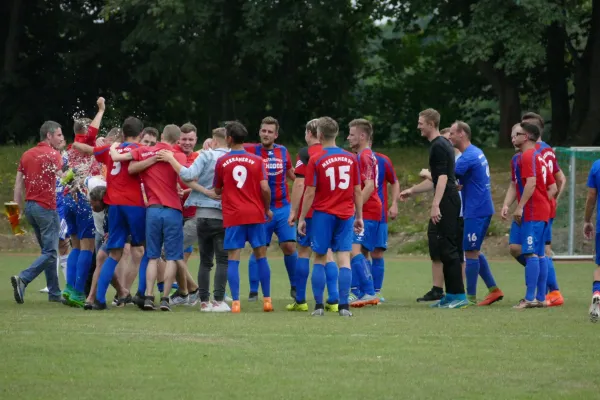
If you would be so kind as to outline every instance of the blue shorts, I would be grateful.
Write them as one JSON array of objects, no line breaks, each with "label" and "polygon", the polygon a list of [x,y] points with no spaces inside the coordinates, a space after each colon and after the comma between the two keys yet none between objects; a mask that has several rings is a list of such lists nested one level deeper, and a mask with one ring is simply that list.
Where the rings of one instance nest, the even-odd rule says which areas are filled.
[{"label": "blue shorts", "polygon": [[364,220],[364,230],[359,234],[354,233],[353,238],[353,244],[359,244],[363,247],[369,251],[373,251],[376,246],[378,235],[378,230],[380,223],[379,221],[371,220]]},{"label": "blue shorts", "polygon": [[289,205],[276,209],[272,209],[273,213],[273,217],[271,221],[265,224],[267,244],[269,246],[274,232],[277,235],[279,243],[288,242],[296,242],[296,231],[295,227],[288,224],[288,219],[290,212],[291,206]]},{"label": "blue shorts", "polygon": [[184,251],[182,252],[187,253],[192,253],[193,251],[193,246],[189,246],[188,248],[184,249]]},{"label": "blue shorts", "polygon": [[78,239],[90,239],[95,238],[95,230],[91,207],[86,197],[80,193],[77,193],[77,201],[74,200],[71,194],[64,196],[65,217],[68,232],[72,235],[77,235]]},{"label": "blue shorts", "polygon": [[108,205],[108,227],[109,234],[107,242],[107,249],[120,249],[124,248],[128,236],[131,235],[131,243],[133,247],[142,245],[146,239],[146,208],[137,206]]},{"label": "blue shorts", "polygon": [[311,232],[312,218],[307,218],[306,220],[305,218],[306,224],[306,235],[303,236],[299,234],[297,234],[297,244],[303,247],[310,247],[311,245]]},{"label": "blue shorts", "polygon": [[595,261],[596,265],[600,266],[600,232],[597,232],[595,236]]},{"label": "blue shorts", "polygon": [[253,249],[266,246],[267,242],[265,224],[248,224],[244,225],[240,225],[228,227],[225,228],[224,250],[233,250],[245,248],[245,243],[248,241]]},{"label": "blue shorts", "polygon": [[463,248],[464,251],[478,251],[480,250],[484,239],[487,233],[492,217],[488,216],[489,217],[467,218],[464,219]]},{"label": "blue shorts", "polygon": [[512,222],[509,239],[509,244],[520,244],[522,249],[522,254],[535,254],[539,256],[544,256],[545,252],[544,239],[545,230],[546,226],[546,222],[542,221],[536,221],[522,222],[520,226],[514,221]]},{"label": "blue shorts", "polygon": [[161,257],[163,245],[164,245],[164,252],[165,260],[172,261],[183,260],[183,219],[182,212],[173,208],[163,207],[149,207],[146,211],[146,251],[148,259],[157,259]]},{"label": "blue shorts", "polygon": [[354,216],[347,219],[342,219],[334,215],[318,211],[314,211],[312,218],[311,235],[311,247],[314,252],[320,255],[327,254],[329,248],[334,252],[350,251],[352,248]]},{"label": "blue shorts", "polygon": [[375,244],[375,249],[381,249],[385,250],[387,249],[388,239],[388,223],[386,222],[380,222],[378,227],[377,230]]},{"label": "blue shorts", "polygon": [[59,238],[60,240],[64,240],[68,238],[70,236],[69,225],[66,220],[66,207],[63,202],[63,204],[57,207],[57,212],[59,216],[60,229],[59,232]]},{"label": "blue shorts", "polygon": [[550,245],[552,241],[552,229],[554,218],[550,218],[548,223],[546,227],[544,241],[546,245]]}]

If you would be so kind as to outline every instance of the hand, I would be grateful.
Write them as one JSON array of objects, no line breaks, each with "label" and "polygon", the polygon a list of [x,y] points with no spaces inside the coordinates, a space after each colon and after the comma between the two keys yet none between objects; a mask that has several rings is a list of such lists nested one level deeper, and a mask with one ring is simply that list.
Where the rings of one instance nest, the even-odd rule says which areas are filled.
[{"label": "hand", "polygon": [[97,103],[99,111],[105,111],[105,99],[103,97],[99,97],[97,101]]},{"label": "hand", "polygon": [[297,214],[295,213],[290,213],[290,215],[288,217],[288,225],[292,227],[295,226]]},{"label": "hand", "polygon": [[419,173],[419,177],[421,177],[423,179],[428,179],[430,177],[430,173],[428,169],[423,168]]},{"label": "hand", "polygon": [[501,212],[501,216],[503,220],[507,220],[508,219],[509,207],[505,205],[502,208]]},{"label": "hand", "polygon": [[457,190],[461,191],[463,187],[463,185],[459,184],[457,184]]},{"label": "hand", "polygon": [[592,239],[594,232],[594,225],[590,222],[586,222],[584,225],[583,232],[585,239],[589,240]]},{"label": "hand", "polygon": [[266,222],[270,222],[272,220],[273,216],[273,214],[272,210],[268,209],[270,210],[267,210],[266,215]]},{"label": "hand", "polygon": [[513,218],[515,222],[519,225],[521,225],[523,213],[523,208],[521,207],[517,207],[514,212],[513,214]]},{"label": "hand", "polygon": [[439,206],[440,205],[437,205],[433,204],[431,208],[431,214],[430,212],[431,221],[435,224],[439,223],[440,219],[441,221],[442,215]]},{"label": "hand", "polygon": [[406,189],[400,193],[400,201],[405,201],[410,197],[411,197],[413,193],[412,192],[412,188],[408,188],[410,189]]},{"label": "hand", "polygon": [[96,140],[96,145],[97,147],[101,147],[107,144],[106,139],[103,137],[98,137]]},{"label": "hand", "polygon": [[112,150],[116,150],[117,147],[121,145],[121,143],[117,141],[116,141],[114,142],[113,142],[110,148]]},{"label": "hand", "polygon": [[159,161],[168,162],[172,159],[174,159],[173,152],[172,152],[168,150],[162,150],[157,153],[157,160]]},{"label": "hand", "polygon": [[355,218],[353,226],[354,228],[354,232],[357,234],[361,234],[364,230],[364,223],[362,218]]},{"label": "hand", "polygon": [[388,211],[388,216],[391,220],[395,220],[398,215],[398,208],[397,203],[395,203],[391,205]]},{"label": "hand", "polygon": [[215,189],[207,189],[204,194],[208,197],[214,200],[221,200],[221,196],[216,194],[214,190]]},{"label": "hand", "polygon": [[183,189],[179,186],[177,188],[179,197],[182,198],[184,195],[185,194]]},{"label": "hand", "polygon": [[306,236],[306,223],[305,219],[301,218],[300,218],[298,222],[297,232],[302,236]]}]

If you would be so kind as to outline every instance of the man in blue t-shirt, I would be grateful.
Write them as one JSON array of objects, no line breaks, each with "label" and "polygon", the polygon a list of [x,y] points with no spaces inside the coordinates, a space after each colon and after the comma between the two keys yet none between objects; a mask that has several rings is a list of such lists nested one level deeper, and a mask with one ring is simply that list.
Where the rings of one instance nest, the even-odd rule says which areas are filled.
[{"label": "man in blue t-shirt", "polygon": [[489,305],[502,299],[504,294],[497,286],[486,258],[480,250],[494,212],[491,190],[489,164],[482,150],[471,143],[471,131],[469,125],[462,121],[457,121],[450,127],[450,139],[453,145],[463,154],[456,160],[455,173],[462,186],[461,192],[462,196],[464,222],[463,247],[466,257],[466,267],[465,271],[467,286],[467,297],[470,303],[476,304],[476,294],[478,275],[482,278],[489,290],[487,297],[477,305]]},{"label": "man in blue t-shirt", "polygon": [[[593,163],[589,174],[587,183],[588,189],[588,193],[586,202],[584,222],[584,235],[586,239],[592,239],[595,230],[591,220],[595,206],[597,206],[596,215],[596,226],[600,226],[600,204],[598,201],[598,194],[600,191],[600,159]],[[591,322],[597,322],[600,317],[600,254],[598,251],[600,248],[600,233],[596,230],[595,237],[595,247],[596,251],[595,262],[597,266],[594,272],[593,278],[594,280],[592,289],[593,293],[592,301],[589,312]]]}]

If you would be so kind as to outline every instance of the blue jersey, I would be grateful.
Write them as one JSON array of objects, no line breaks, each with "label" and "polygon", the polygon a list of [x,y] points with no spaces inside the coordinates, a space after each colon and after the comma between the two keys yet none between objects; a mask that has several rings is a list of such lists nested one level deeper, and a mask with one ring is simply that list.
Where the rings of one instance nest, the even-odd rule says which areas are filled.
[{"label": "blue jersey", "polygon": [[455,173],[462,185],[462,191],[463,210],[464,218],[477,218],[490,216],[494,214],[494,209],[491,192],[491,187],[489,167],[488,162],[482,150],[473,145],[469,145],[456,162]]},{"label": "blue jersey", "polygon": [[[600,160],[596,160],[593,164],[590,170],[587,182],[587,187],[592,189],[596,189],[598,194],[600,191]],[[596,219],[597,223],[595,224],[600,227],[600,202],[597,201],[596,208],[597,206]]]}]

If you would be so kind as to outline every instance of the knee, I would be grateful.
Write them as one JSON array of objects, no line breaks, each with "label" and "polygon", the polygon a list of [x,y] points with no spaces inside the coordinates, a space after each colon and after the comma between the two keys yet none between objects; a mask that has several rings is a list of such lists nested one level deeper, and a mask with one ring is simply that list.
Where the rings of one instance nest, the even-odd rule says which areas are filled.
[{"label": "knee", "polygon": [[521,246],[519,245],[512,244],[510,245],[509,246],[509,251],[512,257],[516,258],[520,256],[521,254]]},{"label": "knee", "polygon": [[469,259],[478,259],[480,252],[477,250],[473,250],[475,251],[466,251],[465,254],[466,258]]},{"label": "knee", "polygon": [[280,244],[281,249],[284,254],[284,255],[288,256],[293,254],[296,250],[296,243],[294,242],[285,242]]},{"label": "knee", "polygon": [[439,257],[443,264],[448,264],[457,261],[462,262],[462,260],[459,260],[459,255],[458,250],[455,243],[450,240],[443,238],[439,240],[438,244],[439,248]]},{"label": "knee", "polygon": [[383,249],[379,248],[377,248],[372,252],[371,253],[371,257],[374,259],[381,259],[384,257],[384,253]]}]

